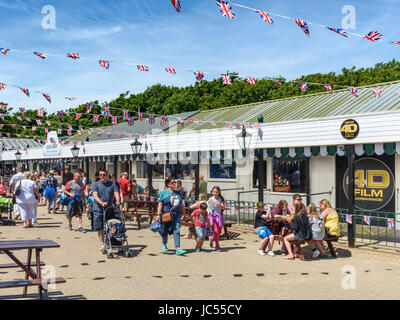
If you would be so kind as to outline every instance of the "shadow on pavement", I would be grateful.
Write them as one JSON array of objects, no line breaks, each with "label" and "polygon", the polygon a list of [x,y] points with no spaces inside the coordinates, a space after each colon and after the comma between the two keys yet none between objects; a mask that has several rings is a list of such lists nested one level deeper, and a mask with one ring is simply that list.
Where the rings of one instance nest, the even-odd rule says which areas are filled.
[{"label": "shadow on pavement", "polygon": [[[63,293],[60,291],[55,291],[57,292],[53,292],[43,293],[43,300],[87,300],[87,298],[82,295],[63,296]],[[3,300],[27,299],[38,300],[38,296],[37,293],[31,293],[27,295],[25,299],[22,294],[18,295],[13,295],[1,296],[0,299]]]}]

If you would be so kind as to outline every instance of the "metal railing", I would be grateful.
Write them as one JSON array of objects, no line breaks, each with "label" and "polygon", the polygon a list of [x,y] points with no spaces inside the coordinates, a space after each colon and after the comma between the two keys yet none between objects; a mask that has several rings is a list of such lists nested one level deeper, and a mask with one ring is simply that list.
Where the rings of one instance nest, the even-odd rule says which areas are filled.
[{"label": "metal railing", "polygon": [[[400,229],[400,221],[397,217],[398,214],[391,212],[372,212],[360,210],[355,210],[351,221],[355,226],[354,230],[356,242],[367,245],[372,245],[394,247],[400,247],[400,230],[396,231],[396,227]],[[256,206],[257,202],[228,200],[224,216],[225,221],[234,223],[244,228],[254,229],[255,216],[257,211]],[[341,237],[347,238],[348,226],[346,220],[346,216],[348,213],[348,209],[336,208],[339,218],[340,229]],[[363,218],[367,216],[371,218],[369,225]],[[391,226],[388,219],[393,219],[393,223]],[[273,205],[277,204],[269,203]]]}]

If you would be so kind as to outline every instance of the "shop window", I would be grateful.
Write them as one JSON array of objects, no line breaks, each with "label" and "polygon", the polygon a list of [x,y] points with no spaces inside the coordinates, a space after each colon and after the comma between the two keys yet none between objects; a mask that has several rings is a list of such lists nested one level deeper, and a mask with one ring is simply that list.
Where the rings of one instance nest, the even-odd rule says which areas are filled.
[{"label": "shop window", "polygon": [[[253,188],[258,188],[259,179],[258,174],[258,161],[254,161],[253,178]],[[267,174],[266,176],[267,165],[267,161],[264,160],[263,162],[263,166],[264,178],[263,188],[266,188],[267,184],[266,180]]]},{"label": "shop window", "polygon": [[166,177],[173,177],[174,179],[187,180],[194,180],[195,176],[195,166],[194,164],[190,164],[184,165],[179,163],[177,164],[167,164],[166,167]]},{"label": "shop window", "polygon": [[236,179],[236,163],[232,161],[232,164],[210,164],[210,179]]},{"label": "shop window", "polygon": [[273,187],[274,191],[279,192],[303,193],[307,193],[307,182],[309,179],[307,170],[309,161],[308,159],[280,159],[274,158],[273,163]]},{"label": "shop window", "polygon": [[[137,171],[136,178],[141,179],[147,178],[147,162],[145,161],[138,161],[137,164]],[[152,175],[153,179],[164,179],[164,164],[156,164],[152,165]]]}]

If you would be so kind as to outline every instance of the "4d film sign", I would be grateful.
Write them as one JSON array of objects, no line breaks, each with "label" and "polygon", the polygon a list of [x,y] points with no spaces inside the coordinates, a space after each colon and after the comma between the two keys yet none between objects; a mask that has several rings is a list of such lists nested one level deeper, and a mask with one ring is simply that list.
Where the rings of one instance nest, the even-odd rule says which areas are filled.
[{"label": "4d film sign", "polygon": [[359,125],[356,120],[350,119],[345,121],[344,121],[341,126],[340,131],[343,137],[344,138],[350,140],[355,138],[358,136],[360,129]]},{"label": "4d film sign", "polygon": [[[372,158],[364,158],[356,161],[355,166],[355,186],[354,193],[355,207],[362,210],[367,210],[369,211],[382,209],[388,204],[393,197],[395,189],[394,176],[391,170],[383,161]],[[346,170],[343,182],[343,187],[347,199],[348,197],[348,180],[349,182],[348,170]]]}]

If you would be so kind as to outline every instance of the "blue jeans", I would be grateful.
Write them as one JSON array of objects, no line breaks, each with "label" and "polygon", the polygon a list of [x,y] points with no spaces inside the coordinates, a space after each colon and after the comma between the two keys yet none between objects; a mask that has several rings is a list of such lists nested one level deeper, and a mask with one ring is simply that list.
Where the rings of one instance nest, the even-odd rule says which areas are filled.
[{"label": "blue jeans", "polygon": [[180,233],[181,219],[181,215],[179,214],[172,214],[172,222],[167,224],[162,225],[162,227],[160,233],[162,238],[162,242],[165,246],[166,245],[168,240],[168,236],[171,231],[173,232],[174,242],[174,244],[176,248],[180,247]]}]

